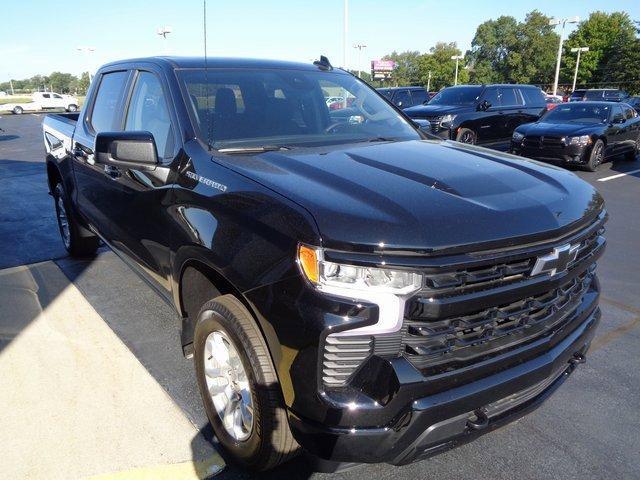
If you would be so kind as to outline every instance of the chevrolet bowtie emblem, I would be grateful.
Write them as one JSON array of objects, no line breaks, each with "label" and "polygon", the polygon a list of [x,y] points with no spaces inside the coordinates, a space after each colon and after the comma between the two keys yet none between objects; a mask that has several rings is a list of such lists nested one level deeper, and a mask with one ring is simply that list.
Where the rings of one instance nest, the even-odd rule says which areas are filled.
[{"label": "chevrolet bowtie emblem", "polygon": [[546,255],[539,256],[531,272],[530,276],[534,276],[547,273],[551,276],[567,270],[569,264],[576,259],[580,245],[578,244],[573,245],[568,244],[554,248],[552,252]]}]

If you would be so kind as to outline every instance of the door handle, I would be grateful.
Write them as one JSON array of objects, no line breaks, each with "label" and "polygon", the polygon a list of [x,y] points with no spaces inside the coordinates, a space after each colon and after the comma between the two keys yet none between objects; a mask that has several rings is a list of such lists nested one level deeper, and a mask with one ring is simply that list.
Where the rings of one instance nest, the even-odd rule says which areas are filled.
[{"label": "door handle", "polygon": [[115,179],[119,178],[122,175],[121,171],[118,167],[110,165],[105,165],[104,167],[104,171],[110,178]]},{"label": "door handle", "polygon": [[95,162],[93,153],[90,149],[84,148],[76,144],[76,145],[71,152],[75,157],[83,159],[87,163],[94,166]]}]

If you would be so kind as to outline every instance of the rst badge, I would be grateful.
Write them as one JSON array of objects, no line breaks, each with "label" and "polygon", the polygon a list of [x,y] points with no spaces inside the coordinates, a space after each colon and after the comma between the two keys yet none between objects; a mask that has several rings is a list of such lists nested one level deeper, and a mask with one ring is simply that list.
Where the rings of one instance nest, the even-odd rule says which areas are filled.
[{"label": "rst badge", "polygon": [[578,244],[573,245],[569,244],[566,244],[559,247],[555,247],[551,253],[538,257],[538,258],[531,272],[530,276],[534,276],[542,274],[548,274],[552,276],[567,270],[569,264],[576,259],[580,245]]}]

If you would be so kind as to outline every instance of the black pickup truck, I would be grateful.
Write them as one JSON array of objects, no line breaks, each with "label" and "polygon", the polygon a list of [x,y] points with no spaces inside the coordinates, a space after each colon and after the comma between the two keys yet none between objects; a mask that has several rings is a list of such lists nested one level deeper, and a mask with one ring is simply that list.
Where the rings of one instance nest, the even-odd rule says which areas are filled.
[{"label": "black pickup truck", "polygon": [[[472,439],[526,413],[551,394],[584,359],[600,317],[596,261],[603,252],[606,215],[601,195],[571,172],[483,148],[427,136],[378,93],[349,73],[332,67],[325,58],[311,65],[271,61],[164,57],[119,61],[99,69],[80,114],[47,115],[43,125],[48,179],[64,244],[71,255],[91,255],[102,240],[176,308],[182,320],[182,344],[186,357],[193,356],[204,407],[219,440],[231,458],[254,470],[269,469],[302,451],[333,462],[386,462],[397,465],[423,458]],[[336,120],[325,101],[325,93],[353,97],[351,117]]]}]

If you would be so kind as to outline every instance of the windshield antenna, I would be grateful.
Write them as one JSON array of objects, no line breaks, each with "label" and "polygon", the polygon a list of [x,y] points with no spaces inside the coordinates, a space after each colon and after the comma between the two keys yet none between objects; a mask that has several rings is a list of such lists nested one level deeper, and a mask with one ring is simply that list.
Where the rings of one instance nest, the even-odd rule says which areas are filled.
[{"label": "windshield antenna", "polygon": [[208,79],[208,72],[207,49],[207,15],[206,0],[203,0],[203,22],[204,44],[204,55],[205,77],[205,86],[206,104],[207,112],[206,116],[207,120],[207,146],[209,150],[212,150],[212,146],[211,135],[212,131],[211,126],[212,117],[211,119],[210,98],[209,91],[210,85]]}]

